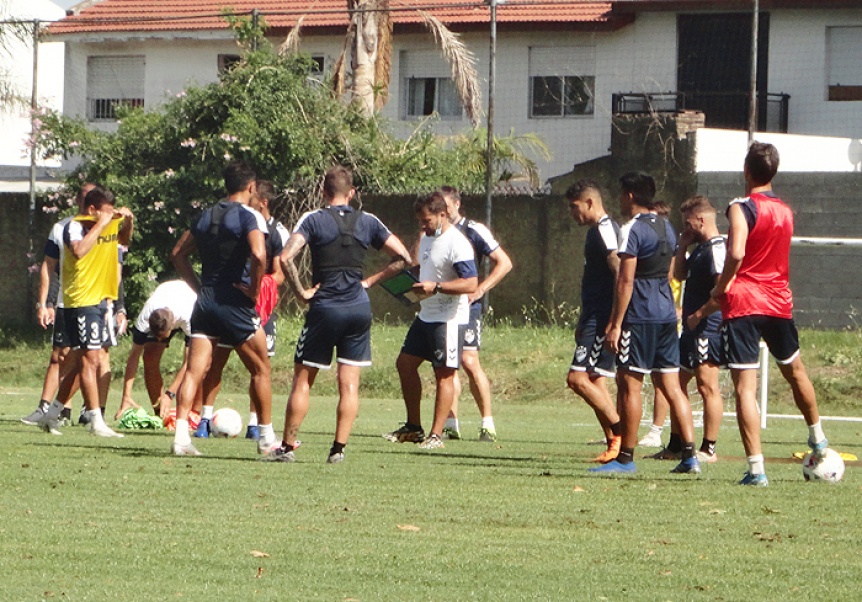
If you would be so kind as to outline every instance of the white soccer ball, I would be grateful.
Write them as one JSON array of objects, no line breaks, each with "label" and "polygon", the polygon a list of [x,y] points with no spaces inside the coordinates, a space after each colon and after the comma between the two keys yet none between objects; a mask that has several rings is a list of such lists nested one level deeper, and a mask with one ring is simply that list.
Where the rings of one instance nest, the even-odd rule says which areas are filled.
[{"label": "white soccer ball", "polygon": [[802,469],[804,477],[806,481],[823,481],[831,483],[836,483],[842,479],[845,469],[845,464],[839,453],[830,448],[827,448],[822,458],[819,458],[810,452],[804,456]]},{"label": "white soccer ball", "polygon": [[237,411],[231,408],[222,408],[214,412],[211,422],[211,431],[214,436],[221,437],[236,437],[241,433],[243,425],[241,416]]}]

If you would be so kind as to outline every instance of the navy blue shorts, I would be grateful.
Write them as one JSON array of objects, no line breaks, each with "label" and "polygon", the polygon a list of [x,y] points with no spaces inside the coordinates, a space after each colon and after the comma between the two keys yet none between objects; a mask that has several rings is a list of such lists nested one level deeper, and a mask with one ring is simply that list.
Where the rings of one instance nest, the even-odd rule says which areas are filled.
[{"label": "navy blue shorts", "polygon": [[94,350],[101,349],[108,341],[108,330],[106,324],[106,313],[104,308],[99,306],[89,306],[76,308],[63,308],[63,338],[72,350]]},{"label": "navy blue shorts", "polygon": [[67,335],[65,331],[65,312],[63,307],[56,307],[55,312],[53,328],[52,343],[53,347],[58,348],[67,348],[71,346]]},{"label": "navy blue shorts", "polygon": [[267,322],[263,327],[266,337],[267,351],[269,356],[271,357],[275,356],[276,351],[277,329],[277,314],[271,313]]},{"label": "navy blue shorts", "polygon": [[425,322],[416,317],[410,327],[402,345],[401,353],[421,358],[431,362],[432,366],[459,369],[465,325],[454,322]]},{"label": "navy blue shorts", "polygon": [[676,321],[662,324],[638,324],[624,325],[622,331],[619,344],[620,351],[617,355],[617,367],[644,374],[648,374],[654,371],[666,373],[674,373],[679,371],[679,344]]},{"label": "navy blue shorts", "polygon": [[605,330],[608,320],[607,316],[593,316],[582,316],[575,333],[576,347],[571,365],[570,371],[593,373],[601,376],[610,377],[614,376],[615,366],[615,357],[605,344]]},{"label": "navy blue shorts", "polygon": [[720,366],[724,364],[724,355],[720,336],[718,332],[711,332],[683,331],[679,338],[680,366],[689,371],[693,371],[700,365],[706,363]]},{"label": "navy blue shorts", "polygon": [[363,367],[371,365],[371,343],[370,330],[372,319],[370,302],[344,307],[311,307],[305,316],[305,323],[297,341],[294,362],[316,368],[327,369],[331,367],[333,349],[336,350],[336,362]]},{"label": "navy blue shorts", "polygon": [[481,344],[482,318],[482,307],[481,303],[475,303],[470,305],[470,314],[468,323],[465,325],[462,344],[462,350],[480,350]]},{"label": "navy blue shorts", "polygon": [[173,329],[166,338],[160,341],[157,340],[152,334],[152,332],[142,332],[132,325],[131,331],[133,343],[137,345],[143,345],[149,343],[160,343],[168,347],[173,337],[182,331],[182,329]]},{"label": "navy blue shorts", "polygon": [[253,337],[260,325],[260,319],[256,311],[254,302],[239,290],[218,290],[211,287],[203,287],[199,293],[191,318],[191,331],[193,339],[202,337],[217,340],[220,346],[233,348]]},{"label": "navy blue shorts", "polygon": [[725,321],[721,330],[722,342],[728,367],[735,369],[755,369],[759,367],[759,344],[761,337],[779,364],[789,364],[799,356],[798,332],[792,319],[767,316],[744,316]]}]

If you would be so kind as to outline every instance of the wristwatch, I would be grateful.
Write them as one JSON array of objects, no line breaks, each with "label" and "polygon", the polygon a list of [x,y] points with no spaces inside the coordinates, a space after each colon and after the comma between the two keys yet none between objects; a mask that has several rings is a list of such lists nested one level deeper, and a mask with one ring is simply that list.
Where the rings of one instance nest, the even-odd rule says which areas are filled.
[{"label": "wristwatch", "polygon": [[443,293],[441,283],[437,282],[435,286],[434,291],[435,294]]}]

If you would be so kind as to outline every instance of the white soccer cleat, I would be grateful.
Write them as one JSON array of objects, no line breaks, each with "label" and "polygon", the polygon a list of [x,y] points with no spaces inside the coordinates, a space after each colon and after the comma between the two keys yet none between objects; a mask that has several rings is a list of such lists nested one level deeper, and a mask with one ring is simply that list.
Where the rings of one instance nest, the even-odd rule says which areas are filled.
[{"label": "white soccer cleat", "polygon": [[97,424],[92,421],[88,424],[88,428],[91,435],[106,438],[123,438],[124,435],[113,430],[105,424]]},{"label": "white soccer cleat", "polygon": [[645,436],[638,442],[638,446],[643,447],[658,448],[662,447],[661,433],[657,432],[650,432]]},{"label": "white soccer cleat", "polygon": [[181,445],[175,442],[172,445],[172,454],[175,456],[201,456],[202,454],[190,443],[186,445]]}]

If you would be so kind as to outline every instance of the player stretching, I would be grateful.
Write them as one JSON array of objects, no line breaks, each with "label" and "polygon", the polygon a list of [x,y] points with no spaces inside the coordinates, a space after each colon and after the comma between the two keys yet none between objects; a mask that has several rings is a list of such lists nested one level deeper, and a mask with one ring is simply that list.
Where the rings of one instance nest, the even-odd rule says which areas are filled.
[{"label": "player stretching", "polygon": [[595,462],[606,463],[617,458],[621,443],[621,421],[606,385],[606,378],[614,376],[615,363],[613,354],[605,345],[605,330],[611,313],[615,282],[619,267],[618,247],[619,227],[605,212],[598,184],[591,180],[581,180],[570,187],[565,194],[574,220],[580,225],[589,226],[584,248],[584,268],[581,286],[581,313],[575,334],[576,348],[567,379],[567,385],[593,409],[606,437],[607,450],[595,458]]},{"label": "player stretching", "polygon": [[[481,343],[483,300],[484,295],[498,284],[512,268],[512,262],[486,226],[468,219],[460,214],[461,200],[459,191],[452,187],[444,186],[440,189],[446,200],[449,219],[467,238],[473,247],[477,269],[483,257],[488,257],[493,263],[493,267],[487,278],[481,282],[475,292],[468,295],[470,306],[469,321],[465,330],[461,363],[468,377],[470,389],[481,415],[482,421],[479,431],[479,441],[496,442],[496,433],[491,406],[491,394],[489,380],[480,363],[479,354]],[[461,384],[456,371],[455,382],[455,395],[451,412],[444,428],[444,435],[453,439],[460,439],[460,432],[458,422],[458,400],[461,390]]]},{"label": "player stretching", "polygon": [[777,149],[771,144],[753,142],[745,158],[744,175],[747,197],[732,200],[727,212],[729,221],[728,252],[724,269],[712,293],[720,302],[725,323],[722,332],[727,361],[734,383],[738,423],[749,466],[740,485],[768,486],[761,446],[759,419],[756,400],[759,341],[762,337],[777,362],[780,371],[791,387],[794,399],[808,426],[809,434],[808,443],[815,455],[822,455],[829,444],[821,426],[815,393],[800,356],[797,331],[792,316],[792,296],[789,286],[789,254],[794,225],[792,211],[773,193],[771,182],[778,170],[779,158]]},{"label": "player stretching", "polygon": [[[262,215],[248,206],[255,191],[256,174],[249,165],[235,160],[224,169],[224,182],[229,197],[205,211],[192,229],[184,233],[172,251],[172,259],[179,274],[198,294],[191,320],[192,337],[187,370],[180,387],[177,399],[176,430],[172,450],[173,455],[201,455],[191,442],[188,415],[212,359],[215,346],[221,344],[233,347],[251,375],[250,395],[261,423],[258,453],[268,453],[277,443],[271,423],[271,372],[265,337],[255,307],[266,265],[265,237],[266,225]],[[199,283],[189,257],[196,249],[201,257],[201,279]]]},{"label": "player stretching", "polygon": [[[719,233],[716,223],[716,210],[705,196],[696,196],[685,201],[680,208],[685,225],[679,239],[674,264],[674,278],[686,283],[682,303],[682,320],[683,330],[679,341],[681,367],[680,384],[684,394],[693,376],[696,380],[697,388],[704,402],[704,427],[702,443],[697,455],[699,461],[710,463],[717,461],[715,446],[723,414],[723,403],[719,386],[719,366],[724,363],[719,331],[722,318],[718,302],[710,297],[710,293],[723,269],[726,252],[725,240]],[[671,431],[671,438],[680,437],[675,428]],[[697,244],[688,255],[687,250],[692,244]]]},{"label": "player stretching", "polygon": [[[422,233],[418,248],[419,282],[414,285],[414,290],[423,296],[420,312],[411,324],[396,363],[407,414],[406,423],[397,430],[383,435],[387,440],[395,442],[415,442],[425,449],[443,448],[442,432],[454,398],[454,378],[459,366],[462,353],[463,332],[469,318],[468,295],[476,291],[478,279],[473,249],[469,242],[450,221],[444,196],[439,190],[430,195],[416,202],[414,208]],[[433,366],[436,383],[434,416],[430,436],[426,437],[422,427],[420,411],[422,388],[418,367],[427,359]]]},{"label": "player stretching", "polygon": [[655,212],[655,183],[651,176],[643,173],[628,173],[620,179],[622,189],[621,204],[622,213],[632,218],[621,230],[620,265],[613,308],[607,330],[607,342],[617,355],[617,383],[622,395],[623,429],[621,448],[617,459],[589,471],[599,473],[632,473],[636,471],[633,456],[642,409],[641,391],[644,376],[650,373],[654,385],[664,394],[679,425],[684,444],[681,462],[671,471],[678,473],[700,473],[700,467],[694,450],[694,431],[690,406],[679,385],[679,344],[677,334],[677,317],[669,281],[676,236],[669,222]]},{"label": "player stretching", "polygon": [[[359,406],[358,391],[361,367],[371,366],[370,326],[372,318],[370,302],[366,290],[381,280],[397,273],[409,263],[409,253],[399,239],[375,216],[352,208],[349,204],[355,194],[352,171],[337,165],[325,174],[322,191],[327,207],[303,214],[299,220],[280,258],[289,285],[299,300],[310,304],[296,348],[293,383],[286,409],[282,446],[272,451],[266,459],[273,461],[295,462],[296,437],[308,410],[310,390],[320,369],[330,369],[333,348],[336,352],[339,397],[335,436],[327,458],[328,463],[344,462],[344,452]],[[382,270],[363,280],[362,271],[369,246],[387,253],[393,260]],[[313,288],[307,289],[301,283],[293,260],[306,244],[311,252]]]}]

